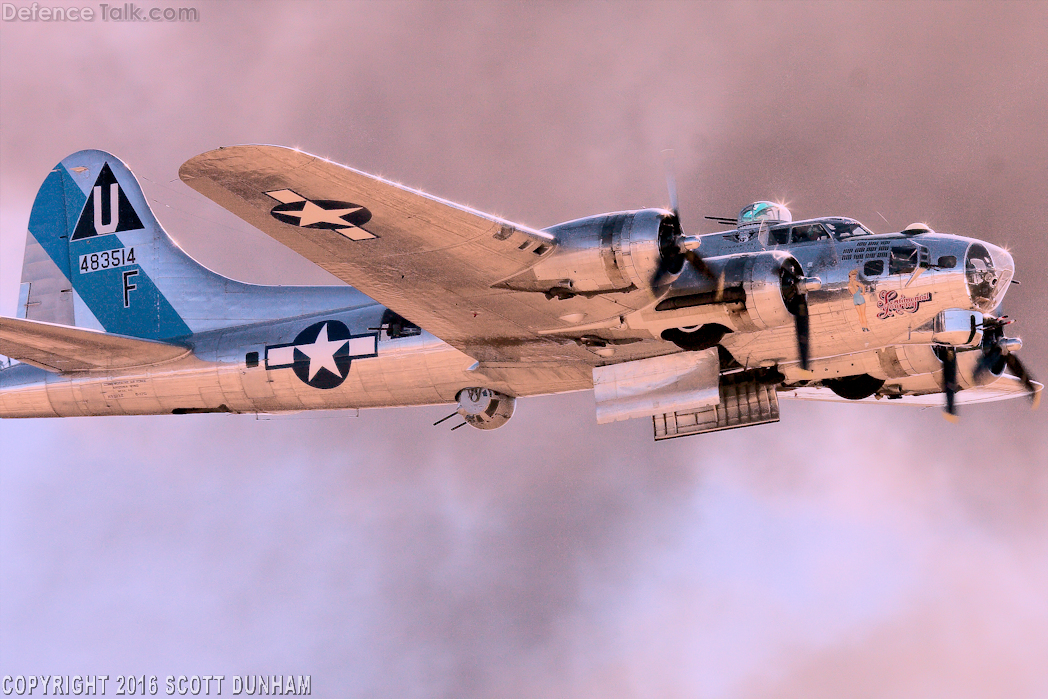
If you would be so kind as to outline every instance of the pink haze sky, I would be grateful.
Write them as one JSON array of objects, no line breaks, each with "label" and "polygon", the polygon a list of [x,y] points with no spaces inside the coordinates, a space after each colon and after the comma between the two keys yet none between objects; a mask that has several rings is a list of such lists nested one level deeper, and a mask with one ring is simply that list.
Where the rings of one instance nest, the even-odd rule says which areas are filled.
[{"label": "pink haze sky", "polygon": [[[0,422],[0,674],[310,674],[316,696],[427,697],[826,697],[1044,697],[1048,695],[1048,415],[1020,402],[965,408],[958,426],[931,410],[785,402],[780,424],[653,444],[649,421],[596,426],[590,393],[521,400],[511,423],[492,433],[429,427],[445,407],[275,418],[217,415]],[[754,199],[785,199],[798,217],[848,214],[885,233],[914,221],[1010,247],[1022,282],[1006,301],[1033,373],[1048,377],[1044,210],[1048,197],[1048,5],[1041,3],[215,3],[186,1],[201,12],[198,23],[1,23],[0,55],[0,313],[13,316],[28,215],[36,190],[54,164],[79,148],[110,149],[137,173],[159,219],[190,254],[223,274],[261,283],[335,283],[331,277],[190,190],[176,178],[181,162],[215,146],[256,142],[295,146],[533,226],[614,210],[666,204],[660,150],[674,148],[684,228],[708,233],[704,215],[731,216]]]}]

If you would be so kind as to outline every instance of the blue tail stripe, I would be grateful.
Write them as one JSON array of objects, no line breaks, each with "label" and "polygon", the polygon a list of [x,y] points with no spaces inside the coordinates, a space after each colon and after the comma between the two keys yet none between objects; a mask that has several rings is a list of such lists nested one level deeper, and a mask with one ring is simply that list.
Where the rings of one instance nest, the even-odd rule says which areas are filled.
[{"label": "blue tail stripe", "polygon": [[71,280],[68,252],[68,238],[86,201],[86,197],[63,165],[59,164],[46,178],[38,193],[31,212],[29,223],[29,230],[66,278]]},{"label": "blue tail stripe", "polygon": [[[139,264],[104,270],[81,272],[78,262],[81,255],[125,248],[118,235],[112,234],[75,241],[69,248],[69,263],[73,270],[73,286],[107,332],[149,339],[170,339],[190,335],[191,330]],[[124,272],[138,272],[129,280],[135,289],[124,292]],[[139,254],[150,254],[152,246],[140,246]],[[123,306],[126,292],[129,306]]]}]

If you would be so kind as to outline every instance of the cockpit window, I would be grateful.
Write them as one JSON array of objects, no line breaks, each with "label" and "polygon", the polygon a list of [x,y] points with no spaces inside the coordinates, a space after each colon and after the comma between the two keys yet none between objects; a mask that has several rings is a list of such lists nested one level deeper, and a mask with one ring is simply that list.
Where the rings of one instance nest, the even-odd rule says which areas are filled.
[{"label": "cockpit window", "polygon": [[802,243],[828,239],[829,235],[821,224],[813,224],[795,225],[792,230],[792,243]]},{"label": "cockpit window", "polygon": [[824,224],[830,231],[837,240],[844,240],[859,236],[873,235],[873,233],[857,221],[825,221]]},{"label": "cockpit window", "polygon": [[775,245],[782,245],[787,243],[789,239],[790,226],[786,226],[784,227],[772,228],[769,233],[769,243]]}]

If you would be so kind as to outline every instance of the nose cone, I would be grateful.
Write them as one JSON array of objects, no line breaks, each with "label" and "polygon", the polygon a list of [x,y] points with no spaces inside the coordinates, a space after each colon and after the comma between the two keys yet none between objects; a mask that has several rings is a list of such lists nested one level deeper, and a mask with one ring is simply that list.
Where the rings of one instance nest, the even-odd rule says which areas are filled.
[{"label": "nose cone", "polygon": [[965,256],[965,273],[968,292],[975,307],[986,314],[993,311],[1001,302],[1014,275],[1014,260],[1006,250],[992,244],[978,242],[969,246]]}]

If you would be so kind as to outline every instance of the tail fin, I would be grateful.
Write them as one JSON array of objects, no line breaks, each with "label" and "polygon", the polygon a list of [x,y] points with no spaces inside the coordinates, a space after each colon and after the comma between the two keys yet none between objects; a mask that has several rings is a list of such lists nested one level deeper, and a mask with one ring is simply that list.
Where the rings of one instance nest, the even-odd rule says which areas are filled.
[{"label": "tail fin", "polygon": [[173,242],[155,218],[134,175],[119,159],[102,151],[84,150],[67,157],[51,171],[38,193],[30,217],[19,299],[21,317],[148,339],[172,339],[203,328],[190,328],[192,317],[200,315],[193,302],[227,290],[229,285],[246,286],[211,272],[189,257]]},{"label": "tail fin", "polygon": [[87,150],[68,156],[52,170],[39,190],[30,216],[23,269],[19,315],[26,318],[95,329],[128,336],[153,339],[167,339],[189,335],[192,331],[175,305],[186,282],[194,284],[196,293],[207,294],[209,286],[222,291],[227,280],[199,265],[174,244],[153,215],[134,176],[120,160],[103,151]]},{"label": "tail fin", "polygon": [[293,287],[252,285],[228,279],[201,266],[174,243],[155,218],[134,175],[118,158],[99,150],[84,150],[67,157],[52,170],[39,190],[30,216],[19,299],[19,316],[27,319],[75,326],[143,339],[170,340],[208,330],[374,303],[369,298],[348,286]]}]

